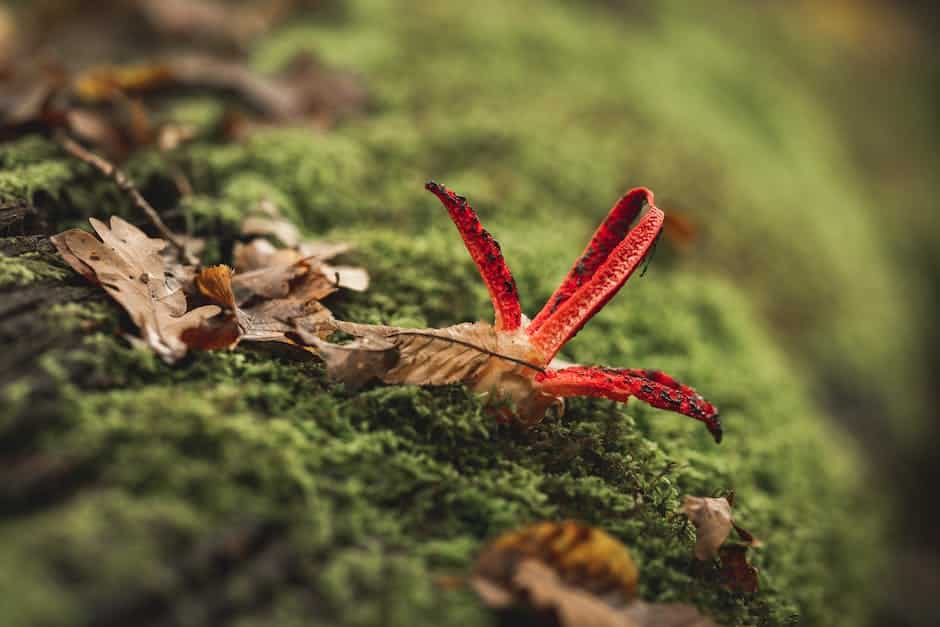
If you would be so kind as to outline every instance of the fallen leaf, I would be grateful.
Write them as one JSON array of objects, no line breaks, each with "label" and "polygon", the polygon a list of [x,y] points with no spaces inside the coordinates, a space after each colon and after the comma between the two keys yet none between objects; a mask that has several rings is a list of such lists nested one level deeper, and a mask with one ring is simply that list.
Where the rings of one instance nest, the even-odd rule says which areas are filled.
[{"label": "fallen leaf", "polygon": [[219,319],[214,319],[196,331],[192,331],[183,339],[195,347],[228,348],[236,345],[240,341],[277,341],[294,344],[288,333],[297,331],[298,324],[309,332],[318,323],[332,319],[330,312],[308,293],[289,293],[287,298],[279,298],[272,300],[262,300],[249,307],[243,308],[238,305],[233,287],[234,282],[231,269],[223,265],[204,269],[195,276],[195,284],[201,294],[209,301],[223,307],[226,315]]},{"label": "fallen leaf", "polygon": [[512,581],[513,586],[517,591],[516,598],[522,595],[531,606],[542,614],[548,614],[544,623],[564,627],[639,627],[622,610],[607,603],[599,597],[566,585],[550,567],[536,560],[523,560],[518,567]]},{"label": "fallen leaf", "polygon": [[[723,585],[731,591],[753,593],[758,589],[758,570],[747,561],[747,550],[751,547],[761,546],[761,542],[734,522],[731,509],[734,502],[734,493],[726,497],[717,498],[685,496],[682,511],[696,527],[696,538],[695,557],[699,560],[706,561],[718,558],[720,563],[720,575]],[[733,528],[743,542],[724,544]]]},{"label": "fallen leaf", "polygon": [[242,236],[272,236],[287,247],[279,248],[263,237],[256,237],[247,244],[236,243],[233,254],[234,266],[238,274],[234,287],[241,303],[250,294],[266,298],[284,298],[291,294],[293,298],[320,300],[340,288],[364,292],[369,286],[369,274],[361,267],[328,265],[326,261],[349,250],[349,244],[303,240],[299,229],[283,216],[273,203],[261,201],[253,214],[243,220],[241,228]]},{"label": "fallen leaf", "polygon": [[626,548],[616,540],[601,530],[570,521],[561,523],[549,522],[538,523],[500,536],[482,551],[474,568],[471,584],[486,605],[495,609],[527,610],[532,616],[532,624],[567,627],[715,627],[715,623],[701,615],[693,606],[682,604],[651,604],[634,600],[638,573]]},{"label": "fallen leaf", "polygon": [[296,300],[320,300],[336,291],[339,287],[335,280],[323,273],[320,264],[302,259],[296,262],[269,266],[238,274],[233,278],[233,286],[239,303],[245,303],[253,297],[265,299],[275,299],[292,298]]},{"label": "fallen leaf", "polygon": [[[527,359],[529,346],[520,335],[498,333],[492,325],[483,322],[459,324],[443,328],[413,328],[360,324],[335,320],[329,324],[336,330],[373,343],[369,346],[390,345],[397,349],[397,360],[384,372],[374,371],[377,379],[389,384],[438,385],[464,383],[486,400],[487,404],[497,408],[506,401],[527,414],[537,404],[543,409],[561,404],[556,397],[541,393],[533,387],[532,378],[527,371],[540,371],[540,367]],[[324,360],[330,375],[341,381],[359,383],[360,371],[350,372],[345,366],[349,358],[337,361],[337,356],[355,350],[360,344],[348,345],[343,353],[323,351],[327,344],[320,342],[314,346]]]},{"label": "fallen leaf", "polygon": [[282,246],[289,248],[295,248],[300,245],[302,238],[300,230],[290,221],[283,217],[278,206],[267,200],[262,200],[256,207],[254,213],[244,218],[241,225],[241,234],[249,236],[272,236],[279,240]]},{"label": "fallen leaf", "polygon": [[602,530],[573,521],[536,523],[497,537],[479,556],[474,571],[473,579],[484,579],[503,586],[511,583],[521,562],[531,560],[547,564],[565,583],[596,594],[614,595],[623,603],[631,601],[635,594],[638,571],[626,548],[618,541]]},{"label": "fallen leaf", "polygon": [[696,558],[703,561],[714,559],[718,554],[718,550],[729,534],[732,528],[731,503],[725,498],[717,498],[685,496],[683,501],[682,510],[696,528],[696,544],[694,553]]},{"label": "fallen leaf", "polygon": [[326,363],[331,376],[354,388],[360,387],[371,380],[380,378],[394,366],[399,358],[398,349],[392,344],[376,338],[362,338],[342,345],[338,345],[323,341],[316,332],[303,329],[298,332],[305,343],[314,347],[317,353]]},{"label": "fallen leaf", "polygon": [[187,301],[179,281],[167,271],[163,257],[159,254],[167,245],[163,240],[148,237],[141,230],[118,217],[112,217],[109,226],[93,218],[89,221],[100,239],[85,231],[78,229],[69,230],[52,237],[52,241],[63,257],[77,272],[98,282],[128,313],[134,323],[140,330],[143,341],[166,362],[172,363],[186,354],[187,346],[180,336],[188,329],[196,328],[220,312],[220,307],[209,305],[187,311]]},{"label": "fallen leaf", "polygon": [[232,287],[232,269],[225,265],[220,265],[204,269],[195,276],[195,285],[208,300],[233,312],[237,309],[234,293]]},{"label": "fallen leaf", "polygon": [[720,569],[720,575],[723,586],[732,591],[743,593],[755,593],[759,587],[758,569],[749,563],[747,559],[748,544],[731,544],[723,546],[719,549]]}]

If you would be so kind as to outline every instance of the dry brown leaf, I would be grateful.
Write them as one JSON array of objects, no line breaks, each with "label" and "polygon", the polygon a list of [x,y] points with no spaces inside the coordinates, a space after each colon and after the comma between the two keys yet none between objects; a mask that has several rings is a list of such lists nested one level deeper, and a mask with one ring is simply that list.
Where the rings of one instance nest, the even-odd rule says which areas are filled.
[{"label": "dry brown leaf", "polygon": [[[715,498],[686,496],[681,509],[695,526],[697,539],[695,550],[695,558],[705,561],[718,558],[720,562],[720,575],[723,585],[730,590],[738,592],[753,593],[758,589],[758,570],[747,561],[747,550],[751,547],[761,546],[761,542],[734,522],[731,509],[735,498],[733,494],[728,497]],[[743,542],[724,544],[733,528]]]},{"label": "dry brown leaf", "polygon": [[302,238],[300,230],[291,222],[283,217],[277,205],[266,200],[261,200],[256,209],[257,215],[248,215],[241,223],[241,234],[251,236],[264,236],[269,235],[278,239],[283,246],[290,248],[295,248],[300,245]]},{"label": "dry brown leaf", "polygon": [[545,623],[565,627],[639,627],[619,608],[613,606],[596,596],[565,584],[550,567],[536,560],[522,560],[513,578],[513,585],[518,595],[524,597],[529,604],[540,613],[548,613],[552,620]]},{"label": "dry brown leaf", "polygon": [[245,245],[237,244],[234,251],[235,273],[226,267],[205,269],[196,280],[196,284],[207,299],[225,307],[231,313],[226,320],[229,326],[237,325],[238,333],[233,333],[230,328],[219,328],[218,321],[194,341],[213,343],[220,337],[231,338],[233,345],[239,341],[273,341],[295,344],[294,337],[301,336],[313,342],[331,333],[332,314],[319,301],[342,287],[363,290],[368,287],[368,274],[361,267],[329,266],[322,262],[323,257],[304,256],[299,249],[308,243],[331,255],[348,250],[347,244],[329,245],[301,242],[299,230],[282,217],[277,207],[264,201],[259,206],[257,220],[247,219],[243,224],[243,233],[255,235],[275,235],[283,242],[291,243],[293,248],[277,248],[266,239],[257,238]]},{"label": "dry brown leaf", "polygon": [[638,576],[638,571],[626,548],[618,541],[602,530],[573,521],[537,523],[500,535],[481,552],[474,569],[474,580],[481,579],[505,587],[510,585],[522,561],[533,560],[549,565],[565,583],[582,589],[590,593],[616,597],[622,605],[634,597]]},{"label": "dry brown leaf", "polygon": [[376,338],[361,338],[342,345],[338,345],[323,341],[316,332],[304,329],[298,332],[305,343],[314,347],[321,358],[326,362],[330,375],[334,378],[342,381],[350,387],[357,388],[374,379],[380,378],[392,368],[399,359],[398,349],[392,344]]},{"label": "dry brown leaf", "polygon": [[682,510],[696,528],[696,536],[695,557],[700,560],[706,561],[717,557],[719,548],[727,538],[732,528],[732,522],[731,503],[725,497],[717,498],[685,496],[683,501]]},{"label": "dry brown leaf", "polygon": [[195,284],[198,289],[210,302],[232,311],[236,310],[235,296],[232,287],[232,269],[225,265],[219,265],[204,269],[195,276]]},{"label": "dry brown leaf", "polygon": [[[496,360],[502,361],[498,336],[493,326],[487,323],[464,323],[439,329],[413,329],[387,326],[369,325],[335,321],[336,329],[353,336],[396,347],[399,356],[393,366],[379,377],[383,382],[396,384],[441,385],[483,379]],[[333,364],[327,359],[327,366],[333,373]],[[342,378],[342,371],[336,370],[336,377]],[[510,366],[518,365],[508,360]]]},{"label": "dry brown leaf", "polygon": [[719,558],[721,563],[720,574],[723,586],[732,591],[750,594],[756,592],[759,587],[758,569],[749,563],[747,559],[748,544],[740,544],[736,543],[722,546],[719,551]]},{"label": "dry brown leaf", "polygon": [[[406,328],[333,321],[332,328],[358,338],[374,340],[375,345],[390,344],[398,350],[398,360],[386,372],[376,375],[380,381],[391,384],[436,385],[464,383],[492,404],[507,401],[514,403],[518,411],[532,413],[535,405],[545,408],[561,404],[556,397],[541,393],[533,387],[533,379],[527,371],[541,369],[528,359],[529,346],[521,334],[497,333],[494,327],[486,322],[464,323],[439,329],[427,328]],[[331,376],[341,381],[347,381],[346,376],[359,382],[360,372],[349,372],[344,366],[346,359],[337,364],[335,352],[322,352],[323,342],[317,346]]]},{"label": "dry brown leaf", "polygon": [[287,247],[279,248],[263,237],[256,237],[247,244],[237,243],[233,253],[235,268],[239,273],[235,282],[235,289],[240,303],[252,295],[264,298],[285,298],[289,294],[294,298],[320,300],[340,288],[363,292],[369,286],[369,275],[363,268],[351,266],[333,266],[324,262],[349,250],[349,244],[302,240],[300,230],[283,216],[273,203],[262,201],[256,209],[256,214],[246,217],[241,226],[242,235],[251,236],[272,236]]},{"label": "dry brown leaf", "polygon": [[53,236],[52,240],[62,256],[77,272],[95,280],[127,311],[135,325],[139,328],[144,342],[165,361],[172,363],[184,355],[188,346],[180,337],[185,331],[199,326],[220,312],[220,307],[209,305],[187,311],[186,297],[178,280],[168,272],[160,253],[167,245],[163,240],[150,238],[136,227],[117,217],[112,217],[109,226],[93,218],[89,219],[100,240],[84,230],[74,229]]},{"label": "dry brown leaf", "polygon": [[308,330],[321,323],[332,319],[330,312],[308,293],[291,291],[286,298],[263,300],[243,309],[237,304],[233,278],[231,269],[224,265],[204,269],[195,276],[195,284],[202,295],[211,302],[224,307],[228,315],[218,319],[214,319],[197,331],[190,332],[184,339],[196,347],[210,347],[214,348],[233,347],[240,341],[277,341],[294,344],[287,334],[296,331],[298,324]]},{"label": "dry brown leaf", "polygon": [[[252,294],[267,298],[284,297],[291,289],[291,283],[302,276],[308,291],[318,292],[314,297],[321,299],[340,288],[361,291],[368,289],[370,280],[368,272],[364,268],[353,266],[334,266],[320,261],[320,257],[303,255],[296,249],[277,249],[267,240],[258,238],[247,244],[237,244],[233,255],[236,270],[240,271],[235,287],[242,299]],[[327,252],[349,250],[346,245],[337,245]]]},{"label": "dry brown leaf", "polygon": [[727,538],[733,528],[746,546],[758,547],[762,545],[761,541],[735,523],[731,510],[734,503],[734,494],[727,497],[714,498],[706,497],[685,496],[683,501],[682,510],[696,528],[697,540],[695,550],[696,558],[703,561],[713,559],[718,556],[720,547]]},{"label": "dry brown leaf", "polygon": [[241,272],[233,278],[233,287],[235,291],[237,302],[244,303],[253,297],[265,299],[274,299],[287,297],[291,290],[291,282],[308,273],[310,267],[302,263],[296,263],[280,264],[263,267],[247,272]]},{"label": "dry brown leaf", "polygon": [[496,609],[527,609],[538,624],[566,627],[715,627],[715,623],[701,615],[695,607],[682,604],[651,604],[633,600],[638,573],[625,547],[603,531],[573,522],[543,522],[502,535],[484,549],[477,561],[471,583],[485,604]]}]

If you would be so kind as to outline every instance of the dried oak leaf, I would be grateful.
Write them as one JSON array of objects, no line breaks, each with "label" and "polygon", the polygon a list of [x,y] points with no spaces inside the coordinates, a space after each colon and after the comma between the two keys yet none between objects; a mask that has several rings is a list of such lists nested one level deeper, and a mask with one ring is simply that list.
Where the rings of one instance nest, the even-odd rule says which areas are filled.
[{"label": "dried oak leaf", "polygon": [[[354,385],[362,383],[365,372],[370,372],[378,379],[388,384],[441,385],[464,383],[490,403],[508,401],[515,404],[516,410],[529,411],[532,405],[558,406],[561,402],[552,395],[532,393],[530,378],[524,375],[524,371],[540,368],[526,359],[524,340],[516,335],[497,332],[493,326],[485,322],[464,323],[442,328],[407,328],[353,323],[335,320],[328,324],[335,331],[339,331],[370,342],[347,345],[335,345],[300,334],[301,339],[313,346],[324,360],[329,374],[335,379]],[[361,363],[360,359],[350,357],[349,353],[359,349],[372,350],[377,346],[390,346],[396,350],[380,362],[364,356],[360,358],[374,364],[391,365],[387,369],[375,368],[371,370],[350,369],[348,365]]]},{"label": "dried oak leaf", "polygon": [[[364,268],[352,266],[334,266],[325,262],[350,250],[349,244],[303,240],[299,228],[282,216],[277,206],[262,200],[255,215],[244,218],[241,228],[242,235],[255,237],[248,244],[236,243],[233,255],[235,269],[238,273],[235,284],[236,293],[242,298],[249,293],[266,298],[282,298],[293,292],[294,297],[320,300],[340,288],[364,292],[369,286],[369,275]],[[278,248],[264,237],[273,237],[287,247]]]},{"label": "dried oak leaf", "polygon": [[602,530],[569,521],[564,523],[547,522],[539,523],[502,535],[484,549],[477,561],[471,583],[485,604],[496,609],[527,609],[539,624],[567,627],[714,627],[714,623],[700,614],[696,608],[682,604],[650,604],[633,600],[638,573],[625,547]]},{"label": "dried oak leaf", "polygon": [[241,307],[237,301],[232,272],[229,267],[222,265],[204,269],[195,276],[195,284],[200,293],[208,300],[224,308],[225,316],[211,321],[198,329],[190,331],[184,339],[196,346],[217,348],[234,346],[240,341],[276,341],[295,344],[287,335],[299,326],[308,329],[332,318],[330,312],[313,298],[309,298],[307,293],[296,294],[288,292],[287,297],[271,300],[261,300],[249,306]]},{"label": "dried oak leaf", "polygon": [[64,260],[86,278],[100,284],[111,297],[124,307],[140,331],[144,343],[166,362],[172,363],[186,354],[187,344],[180,338],[186,330],[198,327],[221,311],[214,305],[201,306],[187,312],[187,299],[177,278],[168,272],[164,258],[159,254],[167,245],[163,240],[149,237],[136,227],[117,217],[112,217],[109,226],[93,218],[89,221],[101,240],[81,229],[70,229],[51,238]]}]

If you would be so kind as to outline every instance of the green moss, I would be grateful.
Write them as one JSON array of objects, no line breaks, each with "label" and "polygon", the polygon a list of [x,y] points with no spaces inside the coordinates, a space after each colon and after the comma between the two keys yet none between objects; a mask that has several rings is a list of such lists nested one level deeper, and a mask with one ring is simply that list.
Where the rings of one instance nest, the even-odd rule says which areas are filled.
[{"label": "green moss", "polygon": [[69,272],[60,265],[54,265],[45,260],[43,254],[28,252],[17,256],[7,256],[0,253],[0,289],[7,289],[15,287],[23,287],[40,281],[61,280],[68,276]]},{"label": "green moss", "polygon": [[[374,93],[374,111],[327,134],[286,128],[261,132],[241,144],[217,143],[211,134],[220,103],[187,100],[169,113],[200,127],[199,140],[166,157],[142,151],[125,166],[153,200],[169,205],[167,160],[187,174],[197,194],[182,201],[175,226],[209,237],[207,261],[226,261],[241,218],[265,197],[310,231],[356,244],[346,261],[369,267],[374,285],[364,294],[337,293],[325,303],[345,320],[421,326],[490,318],[485,290],[448,219],[421,185],[431,175],[468,194],[505,249],[529,315],[538,310],[613,200],[633,183],[654,186],[661,206],[684,210],[700,223],[700,241],[685,255],[665,242],[649,274],[632,282],[564,352],[583,363],[662,368],[695,385],[723,409],[727,440],[717,447],[699,423],[642,406],[574,399],[565,415],[527,431],[495,424],[462,386],[431,389],[379,386],[353,391],[328,381],[319,365],[266,346],[192,355],[172,368],[119,339],[128,324],[113,302],[58,305],[39,316],[47,325],[86,335],[35,357],[43,372],[4,387],[0,399],[4,453],[20,473],[0,481],[0,580],[13,602],[0,605],[0,624],[162,621],[181,624],[484,625],[494,621],[468,590],[447,592],[434,585],[436,575],[466,572],[481,545],[494,534],[535,519],[576,517],[608,530],[629,545],[641,568],[641,594],[648,599],[692,601],[726,625],[858,624],[870,606],[881,498],[867,489],[865,467],[812,401],[813,372],[906,377],[908,368],[883,369],[909,340],[886,321],[905,318],[903,280],[876,244],[873,207],[810,87],[791,65],[794,43],[753,15],[761,27],[709,29],[715,20],[676,2],[638,15],[550,3],[512,8],[491,1],[474,8],[438,3],[409,13],[364,0],[348,8],[348,21],[294,22],[255,50],[256,65],[271,70],[304,47],[364,74]],[[41,200],[57,227],[118,213],[141,220],[111,183],[62,156],[49,140],[28,138],[0,147],[0,194]],[[697,569],[691,560],[692,530],[676,513],[682,493],[712,494],[736,490],[738,520],[766,543],[754,552],[763,590],[752,598],[723,591],[712,568]],[[4,287],[62,278],[62,269],[25,255],[0,259]],[[777,330],[812,351],[813,367],[794,367],[763,327],[768,311],[790,322]],[[758,38],[764,53],[748,54]]]},{"label": "green moss", "polygon": [[[495,534],[533,520],[575,517],[608,529],[628,545],[641,566],[643,597],[700,603],[726,624],[784,624],[797,613],[805,624],[827,624],[863,607],[848,591],[864,583],[871,553],[860,550],[870,531],[856,520],[860,508],[857,463],[805,400],[805,390],[764,336],[737,290],[717,280],[654,269],[600,315],[571,348],[570,356],[588,362],[669,368],[700,386],[724,409],[728,439],[717,447],[697,422],[637,405],[626,408],[604,401],[572,400],[565,416],[528,431],[495,424],[462,386],[429,389],[377,385],[355,393],[327,381],[318,363],[281,358],[264,348],[201,354],[174,368],[108,334],[92,334],[79,346],[49,358],[62,382],[51,428],[35,437],[30,450],[82,470],[72,499],[15,518],[0,529],[0,541],[13,565],[29,554],[10,541],[28,524],[33,546],[45,547],[19,579],[57,602],[33,607],[39,597],[24,596],[3,617],[89,616],[133,560],[146,562],[145,574],[120,590],[130,606],[149,595],[185,624],[197,624],[209,611],[198,595],[212,589],[250,623],[304,610],[313,624],[486,624],[491,620],[468,592],[446,593],[433,586],[436,575],[465,572],[482,543]],[[485,310],[481,289],[472,286],[475,272],[438,233],[412,239],[374,231],[361,237],[353,261],[369,260],[376,274],[375,288],[364,295],[342,295],[330,304],[358,319],[380,319],[397,311],[422,323],[445,324]],[[697,575],[690,560],[693,532],[676,512],[683,493],[709,494],[736,489],[740,521],[767,542],[754,556],[763,574],[763,591],[752,599],[722,591],[713,570]],[[230,574],[204,575],[203,589],[185,582],[187,559],[226,534],[259,534],[259,554],[242,557]],[[89,569],[82,560],[96,549],[101,529],[120,529],[125,524],[134,532],[110,537],[112,559]],[[254,565],[268,559],[274,566],[271,596],[253,619],[252,601],[265,592]],[[90,590],[54,579],[54,569],[82,568]]]}]

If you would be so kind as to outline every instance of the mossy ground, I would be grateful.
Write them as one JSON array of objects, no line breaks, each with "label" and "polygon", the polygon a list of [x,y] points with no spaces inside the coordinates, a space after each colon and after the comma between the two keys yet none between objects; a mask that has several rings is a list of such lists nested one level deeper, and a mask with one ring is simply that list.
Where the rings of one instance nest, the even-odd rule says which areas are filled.
[{"label": "mossy ground", "polygon": [[[341,20],[290,26],[256,47],[257,66],[271,70],[302,47],[364,74],[375,94],[371,112],[324,134],[295,129],[264,131],[243,144],[221,144],[211,131],[219,103],[204,99],[177,103],[176,113],[204,126],[199,141],[168,157],[141,152],[126,167],[161,208],[177,204],[167,184],[169,165],[185,171],[197,193],[181,202],[178,224],[210,238],[206,261],[224,261],[241,216],[263,197],[274,201],[308,231],[354,242],[351,260],[370,268],[374,286],[364,295],[338,294],[326,302],[338,316],[356,321],[438,325],[490,317],[486,295],[458,237],[421,182],[431,176],[468,195],[505,249],[530,316],[545,300],[610,204],[630,185],[649,184],[662,207],[682,209],[700,221],[701,241],[685,255],[665,242],[646,277],[636,278],[566,349],[564,357],[586,363],[661,368],[694,385],[722,408],[727,438],[717,447],[699,423],[641,406],[575,399],[564,415],[528,431],[495,424],[462,386],[430,389],[378,386],[352,392],[327,380],[319,364],[262,348],[198,354],[171,368],[119,338],[129,327],[120,310],[63,268],[48,251],[17,247],[1,260],[0,288],[12,294],[54,285],[81,295],[42,309],[41,324],[58,341],[26,359],[30,366],[2,391],[2,451],[14,469],[0,485],[0,591],[0,624],[485,625],[495,621],[468,590],[449,591],[435,584],[437,576],[465,572],[482,543],[496,533],[536,519],[578,517],[623,539],[639,563],[643,598],[694,602],[725,625],[858,624],[869,610],[879,499],[864,492],[865,467],[812,401],[810,370],[795,369],[762,322],[772,301],[807,330],[798,336],[824,371],[841,355],[840,367],[864,370],[871,364],[851,345],[861,334],[890,360],[908,339],[882,330],[897,316],[894,278],[876,246],[872,214],[822,110],[791,72],[795,42],[756,19],[772,52],[757,60],[736,50],[754,44],[750,30],[711,31],[687,8],[574,8],[553,3],[529,7],[433,5],[416,12],[367,0],[351,4]],[[38,136],[0,147],[0,195],[35,201],[58,227],[112,214],[137,217],[117,191]],[[715,494],[735,490],[738,520],[766,543],[754,555],[763,590],[752,598],[723,591],[713,570],[693,567],[691,528],[676,514],[681,494]],[[851,281],[860,267],[870,283]],[[833,307],[814,306],[825,293]],[[860,314],[842,325],[845,310]]]}]

